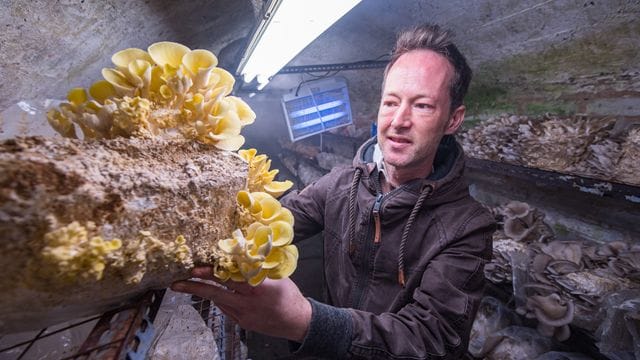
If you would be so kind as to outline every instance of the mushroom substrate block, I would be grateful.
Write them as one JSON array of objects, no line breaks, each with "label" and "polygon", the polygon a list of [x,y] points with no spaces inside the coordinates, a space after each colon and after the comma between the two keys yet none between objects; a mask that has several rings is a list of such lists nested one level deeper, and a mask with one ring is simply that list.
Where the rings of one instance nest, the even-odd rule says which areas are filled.
[{"label": "mushroom substrate block", "polygon": [[4,271],[0,281],[0,334],[32,329],[83,316],[98,313],[117,306],[148,289],[165,287],[175,280],[188,278],[189,269],[198,264],[214,264],[219,253],[218,240],[226,238],[237,226],[236,193],[246,186],[247,164],[236,154],[192,141],[172,139],[125,139],[86,141],[71,139],[31,137],[13,139],[0,143],[0,268]]}]

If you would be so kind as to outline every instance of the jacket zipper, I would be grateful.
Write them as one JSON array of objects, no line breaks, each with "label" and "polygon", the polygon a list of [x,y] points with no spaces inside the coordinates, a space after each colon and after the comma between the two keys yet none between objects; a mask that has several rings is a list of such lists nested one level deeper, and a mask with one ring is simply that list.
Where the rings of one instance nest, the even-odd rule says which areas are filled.
[{"label": "jacket zipper", "polygon": [[363,262],[360,271],[357,272],[356,281],[354,285],[354,289],[352,296],[351,307],[359,310],[359,308],[363,299],[364,290],[368,284],[368,280],[370,276],[369,271],[372,266],[372,258],[377,250],[381,240],[381,219],[380,212],[383,200],[392,194],[402,191],[403,187],[396,188],[384,195],[382,193],[377,185],[377,192],[375,201],[371,209],[374,221],[374,242],[367,241],[371,235],[371,216],[365,227],[367,231],[364,238],[363,247],[361,255]]},{"label": "jacket zipper", "polygon": [[366,288],[370,274],[370,270],[372,266],[373,258],[381,239],[381,222],[380,211],[384,196],[380,190],[378,189],[375,201],[371,209],[372,216],[374,221],[374,239],[373,243],[369,240],[371,235],[371,217],[366,227],[368,230],[364,239],[363,245],[362,258],[363,262],[360,270],[358,274],[352,299],[352,307],[358,309],[359,309],[363,298],[364,289]]},{"label": "jacket zipper", "polygon": [[366,240],[371,236],[371,218],[369,218],[365,227],[367,230],[364,238],[362,252],[358,257],[362,260],[359,271],[357,271],[356,282],[355,280],[354,288],[351,299],[351,308],[359,309],[362,298],[363,293],[368,276],[369,262],[369,258],[371,255],[371,251],[372,243]]}]

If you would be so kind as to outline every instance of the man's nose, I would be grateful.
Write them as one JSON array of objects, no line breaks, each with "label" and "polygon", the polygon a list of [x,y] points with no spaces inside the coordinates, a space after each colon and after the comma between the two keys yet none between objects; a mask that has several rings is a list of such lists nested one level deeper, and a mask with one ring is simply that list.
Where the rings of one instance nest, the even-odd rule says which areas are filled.
[{"label": "man's nose", "polygon": [[405,104],[401,104],[396,110],[393,115],[393,117],[391,125],[395,127],[406,127],[410,126],[411,122],[411,107]]}]

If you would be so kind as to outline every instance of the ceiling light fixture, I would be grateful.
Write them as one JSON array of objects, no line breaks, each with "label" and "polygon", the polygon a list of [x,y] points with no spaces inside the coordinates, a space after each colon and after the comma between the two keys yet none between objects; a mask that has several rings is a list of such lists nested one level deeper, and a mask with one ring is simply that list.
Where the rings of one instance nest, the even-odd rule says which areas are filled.
[{"label": "ceiling light fixture", "polygon": [[265,87],[270,79],[274,75],[289,62],[303,49],[323,32],[360,2],[362,0],[330,0],[314,1],[292,0],[272,0],[267,6],[267,10],[251,39],[239,64],[237,73],[242,75],[245,83],[250,83],[256,78],[259,90]]}]

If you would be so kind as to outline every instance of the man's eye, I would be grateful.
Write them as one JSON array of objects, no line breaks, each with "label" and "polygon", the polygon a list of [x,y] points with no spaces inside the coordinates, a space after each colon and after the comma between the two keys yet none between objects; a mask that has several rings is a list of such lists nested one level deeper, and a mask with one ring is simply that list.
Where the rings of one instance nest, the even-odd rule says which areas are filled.
[{"label": "man's eye", "polygon": [[393,101],[384,101],[383,104],[385,107],[390,107],[397,106],[397,103]]},{"label": "man's eye", "polygon": [[424,103],[419,103],[415,105],[417,107],[415,108],[427,110],[428,109],[432,109],[433,107],[432,105]]}]

